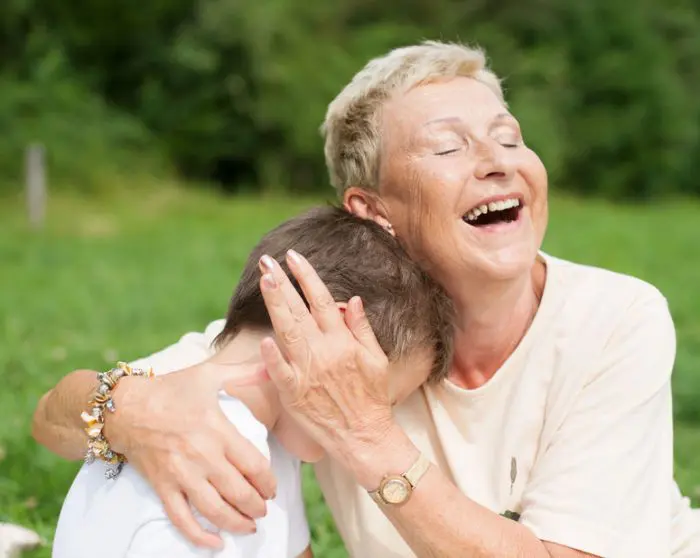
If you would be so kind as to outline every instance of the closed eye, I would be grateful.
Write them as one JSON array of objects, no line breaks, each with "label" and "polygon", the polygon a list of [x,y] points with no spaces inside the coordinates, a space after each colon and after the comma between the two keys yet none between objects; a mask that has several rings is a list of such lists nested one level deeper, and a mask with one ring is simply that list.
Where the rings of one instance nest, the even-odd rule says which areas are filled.
[{"label": "closed eye", "polygon": [[496,138],[497,143],[503,147],[508,148],[515,148],[519,147],[523,145],[523,141],[521,139],[510,136],[504,136],[506,137]]},{"label": "closed eye", "polygon": [[497,136],[494,138],[497,142],[497,143],[506,148],[516,148],[522,146],[524,143],[521,136],[517,134],[508,133]]},{"label": "closed eye", "polygon": [[450,149],[434,153],[437,155],[448,155],[455,152],[459,151],[459,148],[454,148]]}]

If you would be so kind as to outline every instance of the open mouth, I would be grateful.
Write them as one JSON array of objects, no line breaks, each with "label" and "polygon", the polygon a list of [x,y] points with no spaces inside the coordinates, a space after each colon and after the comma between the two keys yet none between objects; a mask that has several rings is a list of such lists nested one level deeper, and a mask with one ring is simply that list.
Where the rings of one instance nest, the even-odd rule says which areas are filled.
[{"label": "open mouth", "polygon": [[503,223],[510,223],[517,220],[523,206],[522,201],[518,198],[514,197],[503,200],[491,202],[474,207],[463,216],[463,221],[472,226],[479,227]]}]

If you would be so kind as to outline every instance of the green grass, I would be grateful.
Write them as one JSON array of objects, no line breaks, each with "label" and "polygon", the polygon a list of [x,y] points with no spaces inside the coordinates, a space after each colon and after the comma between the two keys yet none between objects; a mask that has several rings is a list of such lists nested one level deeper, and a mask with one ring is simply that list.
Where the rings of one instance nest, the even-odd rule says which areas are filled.
[{"label": "green grass", "polygon": [[[151,352],[222,315],[239,272],[250,248],[267,229],[315,202],[308,199],[221,199],[211,194],[165,190],[137,196],[132,194],[98,202],[62,197],[53,200],[44,232],[27,231],[21,204],[6,200],[0,208],[0,449],[0,521],[13,521],[34,528],[50,541],[61,502],[78,465],[64,462],[35,445],[30,436],[30,418],[38,397],[68,371],[78,367],[103,369],[118,359],[128,360]],[[685,493],[700,497],[700,359],[700,263],[696,246],[700,238],[700,203],[683,202],[641,207],[620,207],[601,202],[558,198],[553,201],[546,248],[551,254],[636,275],[655,284],[667,295],[676,321],[679,345],[675,382],[676,441],[678,478]],[[316,487],[308,476],[306,491],[317,556],[328,558],[346,556]],[[48,546],[30,556],[49,557]]]}]

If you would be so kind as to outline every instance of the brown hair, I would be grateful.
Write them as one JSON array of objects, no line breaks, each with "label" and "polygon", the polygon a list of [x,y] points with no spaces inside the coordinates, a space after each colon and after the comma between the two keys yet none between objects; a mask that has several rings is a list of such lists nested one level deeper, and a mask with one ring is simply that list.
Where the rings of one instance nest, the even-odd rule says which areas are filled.
[{"label": "brown hair", "polygon": [[419,348],[434,348],[435,358],[430,379],[437,381],[446,377],[452,357],[453,315],[451,302],[442,289],[409,258],[396,239],[375,222],[357,217],[340,208],[318,207],[292,219],[269,232],[251,252],[231,301],[224,329],[214,342],[219,346],[245,328],[271,329],[271,323],[259,287],[258,259],[265,253],[278,261],[302,297],[303,293],[287,267],[285,256],[289,249],[295,249],[310,262],[337,302],[346,302],[354,295],[361,297],[370,324],[379,343],[391,362],[405,356]]}]

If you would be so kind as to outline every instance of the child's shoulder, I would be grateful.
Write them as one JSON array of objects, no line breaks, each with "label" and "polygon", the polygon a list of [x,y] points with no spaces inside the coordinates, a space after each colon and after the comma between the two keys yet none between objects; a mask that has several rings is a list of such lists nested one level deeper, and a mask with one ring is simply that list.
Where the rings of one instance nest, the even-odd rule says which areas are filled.
[{"label": "child's shoulder", "polygon": [[219,395],[219,403],[222,411],[231,424],[233,424],[241,435],[248,439],[264,456],[270,459],[270,449],[268,441],[268,430],[254,415],[250,409],[239,399],[231,396],[222,391]]}]

